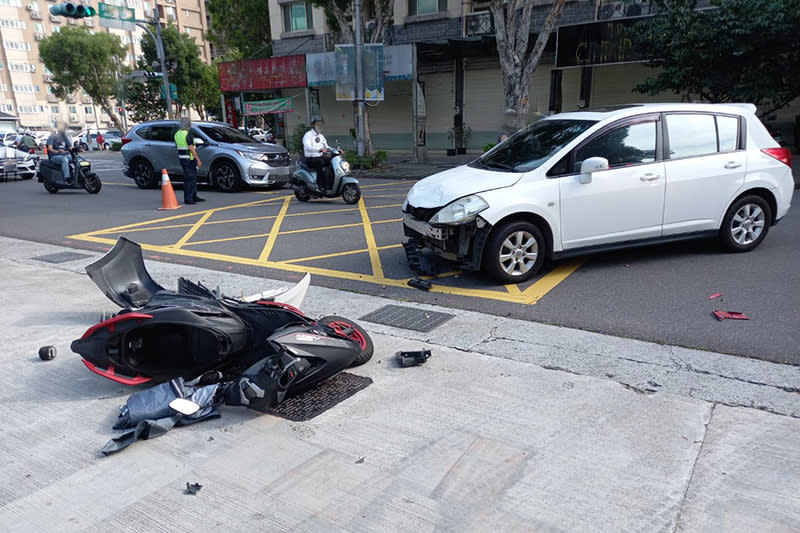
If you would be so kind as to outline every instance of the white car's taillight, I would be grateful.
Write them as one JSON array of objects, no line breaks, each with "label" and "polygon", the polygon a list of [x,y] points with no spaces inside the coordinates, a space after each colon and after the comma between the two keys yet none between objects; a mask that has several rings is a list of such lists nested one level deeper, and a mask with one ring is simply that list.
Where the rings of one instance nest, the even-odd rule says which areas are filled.
[{"label": "white car's taillight", "polygon": [[770,148],[762,149],[761,151],[766,154],[791,167],[792,163],[792,156],[791,152],[788,148],[780,147],[775,148]]}]

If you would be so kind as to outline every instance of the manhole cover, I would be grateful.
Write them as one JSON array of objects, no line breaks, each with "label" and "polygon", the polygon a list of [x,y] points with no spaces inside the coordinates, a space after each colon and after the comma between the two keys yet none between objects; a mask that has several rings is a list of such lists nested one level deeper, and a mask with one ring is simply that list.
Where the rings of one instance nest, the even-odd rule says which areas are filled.
[{"label": "manhole cover", "polygon": [[269,410],[270,414],[293,421],[308,421],[362,390],[372,383],[371,378],[356,375],[342,372],[300,395],[287,399],[276,408]]},{"label": "manhole cover", "polygon": [[73,252],[61,252],[41,256],[33,257],[32,259],[45,262],[52,263],[60,263],[72,261],[79,259],[91,257],[91,255]]},{"label": "manhole cover", "polygon": [[387,305],[359,318],[361,320],[406,329],[423,332],[429,332],[455,316],[454,314],[436,312],[417,309],[394,305]]}]

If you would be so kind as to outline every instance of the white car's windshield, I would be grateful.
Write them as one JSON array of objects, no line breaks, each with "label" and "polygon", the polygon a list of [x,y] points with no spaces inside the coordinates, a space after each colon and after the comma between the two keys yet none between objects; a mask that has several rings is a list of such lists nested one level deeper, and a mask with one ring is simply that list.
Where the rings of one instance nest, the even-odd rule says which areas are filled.
[{"label": "white car's windshield", "polygon": [[475,167],[517,172],[526,172],[536,169],[545,162],[555,153],[597,122],[587,120],[541,120],[519,131],[470,165]]}]

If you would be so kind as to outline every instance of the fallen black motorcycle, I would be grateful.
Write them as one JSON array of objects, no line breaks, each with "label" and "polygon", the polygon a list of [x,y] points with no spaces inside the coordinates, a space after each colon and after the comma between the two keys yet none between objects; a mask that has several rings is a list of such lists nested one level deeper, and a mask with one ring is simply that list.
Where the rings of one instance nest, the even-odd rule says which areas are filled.
[{"label": "fallen black motorcycle", "polygon": [[298,310],[310,281],[309,275],[290,290],[267,292],[241,298],[232,298],[180,277],[177,292],[165,289],[151,278],[145,267],[140,246],[122,236],[107,254],[86,268],[88,275],[107,297],[123,308],[119,313],[91,327],[70,346],[80,356],[89,370],[119,383],[130,385],[181,378],[203,384],[225,383],[225,403],[266,410],[280,402],[284,398],[301,392],[349,367],[366,363],[375,350],[369,335],[353,321],[335,315],[313,320]]},{"label": "fallen black motorcycle", "polygon": [[78,156],[79,149],[74,147],[69,150],[71,174],[73,178],[70,183],[66,182],[61,169],[61,165],[48,159],[44,159],[40,161],[38,174],[38,181],[43,183],[46,190],[53,194],[57,193],[60,189],[83,189],[92,194],[96,194],[102,189],[102,183],[98,175],[91,170],[91,163],[87,160]]}]

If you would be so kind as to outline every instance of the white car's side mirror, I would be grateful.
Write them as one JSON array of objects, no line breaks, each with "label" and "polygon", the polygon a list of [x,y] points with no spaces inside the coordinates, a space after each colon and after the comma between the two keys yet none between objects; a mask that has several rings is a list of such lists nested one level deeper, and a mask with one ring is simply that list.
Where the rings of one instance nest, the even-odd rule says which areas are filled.
[{"label": "white car's side mirror", "polygon": [[592,182],[592,173],[609,169],[609,163],[606,158],[598,157],[590,157],[582,162],[580,169],[580,184],[587,184]]}]

